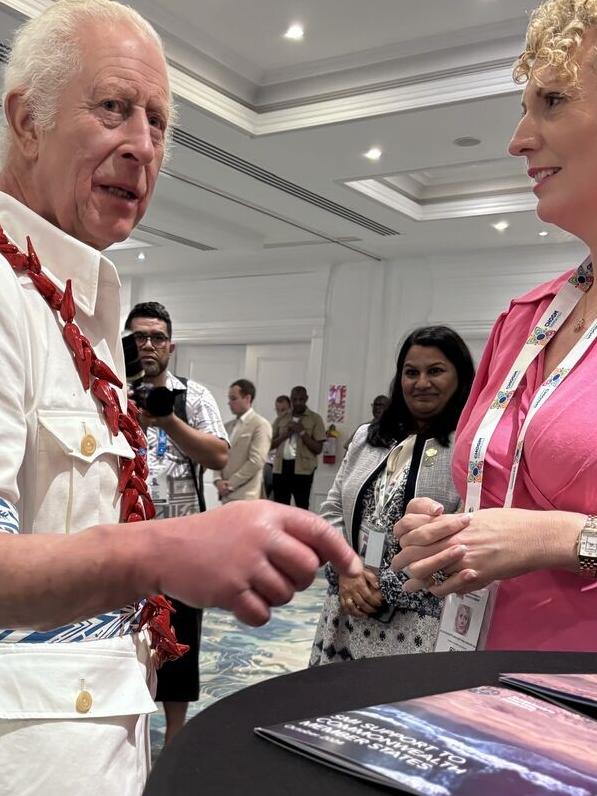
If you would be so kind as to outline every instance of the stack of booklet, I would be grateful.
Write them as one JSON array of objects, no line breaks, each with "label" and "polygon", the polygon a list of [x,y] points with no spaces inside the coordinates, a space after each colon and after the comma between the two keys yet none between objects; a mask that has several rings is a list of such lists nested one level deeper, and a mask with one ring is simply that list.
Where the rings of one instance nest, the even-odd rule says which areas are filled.
[{"label": "stack of booklet", "polygon": [[597,689],[597,674],[504,674],[499,677],[504,686],[484,686],[285,723],[255,730],[262,737],[352,774],[422,796],[496,796],[504,794],[515,796],[597,796],[597,720]]}]

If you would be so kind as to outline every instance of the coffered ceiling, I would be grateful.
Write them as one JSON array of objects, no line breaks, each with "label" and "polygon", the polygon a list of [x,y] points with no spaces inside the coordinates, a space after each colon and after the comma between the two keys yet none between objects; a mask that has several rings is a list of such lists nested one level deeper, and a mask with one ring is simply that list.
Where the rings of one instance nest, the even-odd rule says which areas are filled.
[{"label": "coffered ceiling", "polygon": [[[134,237],[147,245],[143,262],[136,259],[141,249],[127,248],[113,253],[122,272],[202,269],[291,268],[299,264],[393,259],[408,255],[518,245],[550,245],[568,237],[540,223],[533,214],[534,200],[523,166],[506,155],[507,143],[520,112],[520,89],[510,80],[511,65],[523,42],[529,0],[314,0],[135,0],[129,3],[152,21],[164,39],[180,114],[171,161],[164,167],[152,207]],[[52,0],[6,0],[0,3],[1,40],[8,44],[17,21],[38,12]],[[304,25],[304,41],[289,41],[282,36],[292,22]],[[383,152],[376,162],[363,157],[374,146]],[[510,222],[507,230],[499,232],[491,225],[502,219]],[[457,146],[456,139],[478,139],[474,146]]]}]

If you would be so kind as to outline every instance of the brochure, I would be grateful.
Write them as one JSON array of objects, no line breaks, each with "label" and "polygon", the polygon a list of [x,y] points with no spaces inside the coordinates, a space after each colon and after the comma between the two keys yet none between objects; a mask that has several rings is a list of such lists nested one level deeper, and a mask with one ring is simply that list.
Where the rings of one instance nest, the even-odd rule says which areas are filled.
[{"label": "brochure", "polygon": [[504,683],[530,692],[580,711],[592,717],[597,719],[597,674],[547,674],[508,673],[500,675],[500,681]]},{"label": "brochure", "polygon": [[[597,723],[584,715],[528,694],[497,686],[484,686],[388,704],[384,704],[256,729],[257,734],[292,750],[369,780],[420,796],[548,796],[597,796]],[[541,686],[552,681],[552,676],[543,675]],[[587,687],[576,683],[576,691]],[[512,675],[518,679],[527,675]]]}]

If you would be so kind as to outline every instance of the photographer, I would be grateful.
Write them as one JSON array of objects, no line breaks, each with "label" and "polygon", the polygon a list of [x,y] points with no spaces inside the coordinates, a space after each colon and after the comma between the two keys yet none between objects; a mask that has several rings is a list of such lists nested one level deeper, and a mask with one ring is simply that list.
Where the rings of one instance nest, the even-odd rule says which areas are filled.
[{"label": "photographer", "polygon": [[[134,397],[140,408],[140,422],[146,431],[148,443],[149,482],[158,518],[179,517],[205,510],[202,486],[202,468],[222,469],[228,461],[228,440],[217,405],[209,390],[196,382],[176,377],[168,369],[169,358],[176,348],[171,341],[172,329],[170,316],[164,306],[157,302],[144,302],[136,305],[129,314],[124,328],[132,332],[144,376],[142,386],[136,388]],[[199,695],[199,645],[202,613],[173,599],[176,612],[171,617],[179,642],[190,645],[190,651],[180,659],[167,663],[159,670],[156,701],[163,701],[166,719],[166,744],[183,725],[189,701],[197,700]]]}]

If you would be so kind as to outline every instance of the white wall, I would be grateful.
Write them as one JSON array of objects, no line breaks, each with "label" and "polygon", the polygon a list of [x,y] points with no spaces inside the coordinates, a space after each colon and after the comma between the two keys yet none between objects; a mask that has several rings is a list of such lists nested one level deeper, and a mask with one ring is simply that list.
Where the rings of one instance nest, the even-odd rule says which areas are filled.
[{"label": "white wall", "polygon": [[[358,423],[368,420],[372,396],[386,391],[394,371],[397,348],[404,335],[418,325],[443,322],[461,332],[477,360],[494,320],[513,297],[579,263],[586,251],[575,243],[412,258],[380,263],[370,261],[332,266],[312,263],[290,273],[265,273],[214,276],[213,272],[202,276],[200,270],[192,276],[161,278],[155,275],[124,281],[124,297],[131,301],[158,300],[165,304],[173,317],[176,338],[188,344],[209,346],[210,356],[202,358],[202,368],[209,370],[209,359],[218,358],[217,346],[235,347],[300,342],[309,346],[306,385],[310,393],[310,406],[325,416],[327,391],[330,384],[348,385],[347,420],[340,430],[345,438]],[[312,505],[316,509],[332,481],[337,467],[321,464],[316,475]],[[216,362],[212,372],[202,373],[203,381],[214,384],[220,365]],[[228,360],[224,348],[221,359]]]}]

